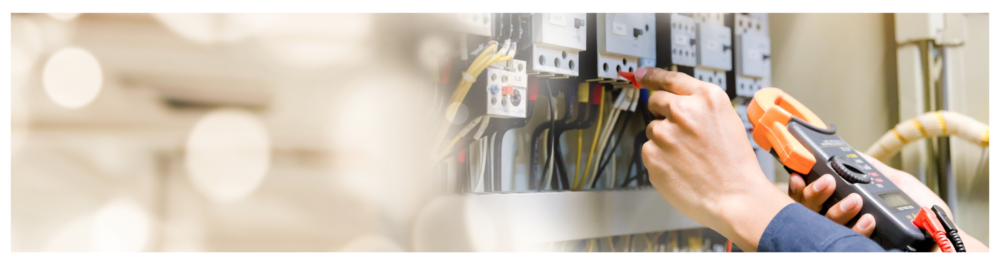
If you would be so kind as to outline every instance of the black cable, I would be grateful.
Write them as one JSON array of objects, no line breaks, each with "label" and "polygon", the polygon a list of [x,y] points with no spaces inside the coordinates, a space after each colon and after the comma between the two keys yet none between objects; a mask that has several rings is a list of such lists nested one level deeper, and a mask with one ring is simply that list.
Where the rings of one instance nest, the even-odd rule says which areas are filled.
[{"label": "black cable", "polygon": [[967,252],[963,242],[958,234],[957,227],[945,214],[945,212],[939,205],[933,205],[932,209],[945,231],[947,237],[954,247],[956,252]]},{"label": "black cable", "polygon": [[[641,159],[641,147],[646,141],[645,136],[645,132],[641,132],[635,136],[635,140],[633,146],[633,155],[630,163],[629,170],[628,174],[630,175],[620,187],[626,187],[632,180],[636,180],[639,186],[650,184],[648,182],[648,172],[645,171],[645,168]],[[631,169],[633,165],[636,167],[636,171],[635,175],[631,175]]]},{"label": "black cable", "polygon": [[610,150],[605,147],[605,151],[609,154],[602,156],[605,158],[598,168],[596,172],[595,179],[592,185],[591,189],[594,189],[599,181],[603,171],[606,166],[611,159],[612,155],[624,137],[623,136],[624,130],[627,125],[632,113],[627,111],[622,112],[626,112],[624,122],[622,122],[620,128],[615,129],[613,128],[612,134],[613,136],[615,131],[619,131],[617,139],[615,145]]},{"label": "black cable", "polygon": [[[555,122],[556,115],[554,109],[554,97],[552,93],[552,88],[549,84],[548,80],[546,80],[546,84],[548,88],[549,100],[549,106],[551,118],[550,132],[554,130]],[[544,186],[542,184],[544,176],[540,176],[537,187],[538,192],[542,190]],[[547,168],[552,159],[547,159],[545,166]],[[552,141],[549,142],[552,143]]]},{"label": "black cable", "polygon": [[502,191],[502,154],[503,140],[507,131],[523,127],[526,125],[532,114],[534,106],[534,100],[524,100],[527,101],[525,118],[516,120],[508,126],[498,130],[495,135],[494,158],[494,165],[493,176],[495,191]]}]

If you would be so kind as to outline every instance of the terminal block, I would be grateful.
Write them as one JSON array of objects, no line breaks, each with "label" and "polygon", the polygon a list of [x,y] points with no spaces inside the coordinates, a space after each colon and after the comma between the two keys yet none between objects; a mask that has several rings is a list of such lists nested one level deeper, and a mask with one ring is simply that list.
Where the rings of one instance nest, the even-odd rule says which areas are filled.
[{"label": "terminal block", "polygon": [[518,58],[529,62],[527,71],[530,75],[542,77],[559,78],[566,78],[579,75],[580,61],[579,53],[587,48],[587,17],[585,13],[537,13],[532,16],[531,31],[532,46],[518,53]]},{"label": "terminal block", "polygon": [[[656,52],[656,22],[655,15],[651,13],[629,13],[625,14],[591,14],[595,22],[590,27],[595,35],[588,44],[587,54],[581,57],[587,61],[582,65],[583,69],[581,75],[587,81],[594,81],[619,86],[628,85],[628,81],[618,75],[619,71],[633,72],[642,65],[655,64]],[[641,62],[645,58],[647,62]]]}]

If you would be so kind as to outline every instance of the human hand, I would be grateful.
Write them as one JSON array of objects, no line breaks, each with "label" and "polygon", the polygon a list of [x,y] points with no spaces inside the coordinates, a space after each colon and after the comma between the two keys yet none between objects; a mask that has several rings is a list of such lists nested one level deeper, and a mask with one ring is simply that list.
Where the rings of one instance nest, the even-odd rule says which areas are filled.
[{"label": "human hand", "polygon": [[724,91],[716,85],[698,80],[682,73],[653,68],[641,68],[634,74],[638,83],[653,92],[649,99],[649,109],[656,119],[647,126],[646,134],[649,139],[642,147],[642,159],[649,172],[651,183],[668,202],[685,215],[721,233],[745,250],[756,250],[758,241],[772,218],[783,208],[794,201],[769,183],[761,170],[752,149],[741,121]]},{"label": "human hand", "polygon": [[[880,161],[866,154],[861,153],[862,158],[863,157],[888,179],[921,207],[931,207],[935,205],[940,206],[952,221],[954,214],[945,202],[925,185],[909,173],[889,167]],[[968,252],[988,252],[989,250],[987,246],[975,238],[966,234],[961,228],[957,228],[960,236]],[[933,251],[940,251],[938,247],[934,247]]]},{"label": "human hand", "polygon": [[[836,182],[831,175],[827,174],[822,176],[811,184],[806,185],[802,176],[796,173],[792,173],[789,178],[788,192],[790,197],[797,202],[816,212],[820,212],[824,202],[832,195],[836,188]],[[852,193],[831,207],[827,212],[825,216],[837,223],[845,225],[860,212],[863,202],[859,194]],[[875,229],[875,222],[874,217],[870,214],[865,214],[859,219],[851,229],[869,238]]]}]

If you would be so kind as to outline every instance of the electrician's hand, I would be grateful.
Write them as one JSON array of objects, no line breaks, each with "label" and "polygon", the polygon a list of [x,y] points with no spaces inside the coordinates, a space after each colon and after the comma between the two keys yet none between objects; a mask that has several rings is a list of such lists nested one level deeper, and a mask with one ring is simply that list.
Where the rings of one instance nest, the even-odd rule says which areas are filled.
[{"label": "electrician's hand", "polygon": [[682,73],[653,68],[640,68],[635,74],[638,83],[651,91],[648,108],[657,119],[648,124],[646,135],[650,140],[642,146],[642,159],[649,172],[651,182],[668,202],[685,215],[719,232],[747,251],[756,250],[760,237],[773,217],[793,200],[770,183],[763,173],[753,152],[742,123],[724,91],[716,85],[698,80]]},{"label": "electrician's hand", "polygon": [[[836,186],[836,182],[833,176],[828,174],[823,176],[807,186],[802,176],[796,173],[792,173],[789,178],[788,191],[790,197],[797,202],[816,212],[820,211],[825,201],[834,193]],[[858,194],[852,193],[830,208],[825,215],[834,222],[844,225],[859,213],[864,202]],[[869,238],[876,227],[874,217],[870,214],[864,214],[855,224],[851,229]]]},{"label": "electrician's hand", "polygon": [[[892,168],[886,165],[880,161],[866,154],[861,153],[862,156],[888,179],[910,197],[916,203],[921,207],[930,207],[937,205],[943,209],[950,219],[954,221],[953,217],[953,213],[946,203],[925,185],[909,173]],[[989,250],[987,246],[978,240],[965,233],[960,227],[958,230],[959,234],[968,252],[988,252]],[[934,251],[940,251],[938,247],[934,247]]]}]

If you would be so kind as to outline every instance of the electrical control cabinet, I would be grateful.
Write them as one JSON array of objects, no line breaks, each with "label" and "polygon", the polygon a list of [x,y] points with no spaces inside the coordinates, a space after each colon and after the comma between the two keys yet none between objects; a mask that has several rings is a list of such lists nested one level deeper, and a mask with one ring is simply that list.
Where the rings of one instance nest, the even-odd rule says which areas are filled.
[{"label": "electrical control cabinet", "polygon": [[655,58],[655,15],[651,13],[627,13],[625,14],[598,14],[598,36],[598,48],[600,52],[640,58]]},{"label": "electrical control cabinet", "polygon": [[453,21],[453,27],[456,31],[471,34],[488,37],[492,37],[493,17],[491,13],[460,13],[458,14],[454,14]]},{"label": "electrical control cabinet", "polygon": [[735,19],[734,32],[736,44],[735,53],[736,73],[735,77],[736,95],[743,97],[751,97],[759,90],[770,85],[769,82],[771,69],[770,50],[770,41],[766,25],[766,16],[763,17],[744,14],[736,14]]},{"label": "electrical control cabinet", "polygon": [[492,117],[507,118],[526,118],[526,105],[527,75],[524,61],[516,60],[511,60],[506,69],[492,68],[487,68],[485,77],[487,78],[485,89],[487,90],[486,97],[486,114]]},{"label": "electrical control cabinet", "polygon": [[697,46],[698,40],[696,31],[697,27],[695,20],[690,17],[678,14],[670,14],[670,41],[671,63],[674,64],[693,67],[697,65]]},{"label": "electrical control cabinet", "polygon": [[700,80],[718,85],[721,88],[726,89],[727,79],[726,75],[726,71],[714,69],[694,68],[694,77]]},{"label": "electrical control cabinet", "polygon": [[538,13],[533,15],[532,22],[532,47],[526,50],[530,56],[522,57],[529,62],[528,71],[531,75],[546,77],[565,78],[569,76],[578,76],[580,59],[579,52],[587,49],[587,21],[585,13]]},{"label": "electrical control cabinet", "polygon": [[581,51],[586,49],[586,13],[539,13],[533,15],[532,26],[533,31],[532,38],[536,45],[547,46],[553,46],[556,48],[562,48],[574,51]]},{"label": "electrical control cabinet", "polygon": [[697,44],[698,53],[698,66],[713,68],[727,71],[732,70],[732,35],[729,27],[714,23],[698,23],[697,35],[699,40]]},{"label": "electrical control cabinet", "polygon": [[624,78],[618,76],[619,71],[633,72],[640,67],[640,63],[644,58],[655,65],[656,51],[656,27],[655,14],[649,13],[629,13],[627,14],[596,14],[593,27],[597,38],[593,38],[596,50],[592,52],[594,63],[584,64],[589,68],[582,70],[587,72],[585,76],[587,81],[595,81],[619,86],[623,86],[628,84]]}]

